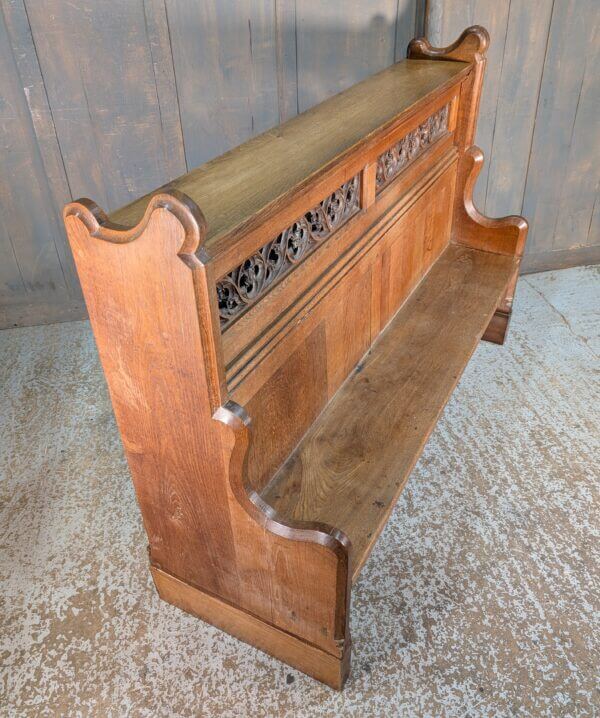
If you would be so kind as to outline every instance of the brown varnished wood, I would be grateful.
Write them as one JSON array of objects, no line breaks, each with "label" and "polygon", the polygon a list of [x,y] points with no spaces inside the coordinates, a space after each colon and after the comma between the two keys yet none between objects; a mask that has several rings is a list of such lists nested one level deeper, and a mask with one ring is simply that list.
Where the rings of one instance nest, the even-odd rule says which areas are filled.
[{"label": "brown varnished wood", "polygon": [[431,60],[452,61],[462,61],[470,63],[471,69],[467,78],[462,81],[460,99],[457,109],[457,146],[463,151],[469,148],[474,142],[483,78],[486,62],[486,53],[489,46],[490,38],[485,28],[476,25],[467,28],[455,42],[446,48],[433,48],[425,38],[415,39],[409,45],[407,53],[408,58],[419,58]]},{"label": "brown varnished wood", "polygon": [[471,193],[483,158],[473,145],[488,37],[484,29],[473,27],[448,48],[436,49],[423,40],[410,43],[408,61],[398,64],[107,217],[91,200],[81,200],[65,207],[66,226],[149,541],[151,569],[161,597],[336,688],[341,688],[350,668],[350,584],[365,561],[424,444],[479,339],[504,342],[527,228],[523,218],[489,219],[476,210]]},{"label": "brown varnished wood", "polygon": [[[214,245],[209,256],[216,272],[220,277],[237,265],[240,255],[246,256],[268,241],[297,218],[303,212],[317,203],[351,177],[364,170],[366,164],[375,163],[378,156],[395,143],[398,139],[411,131],[443,105],[457,100],[462,87],[461,76],[438,93],[433,93],[414,105],[407,113],[403,113],[379,132],[373,132],[367,140],[348,151],[345,156],[314,174],[310,181],[277,200],[257,216],[248,218],[244,223]],[[468,65],[463,75],[469,76]],[[427,155],[436,148],[432,147]]]},{"label": "brown varnished wood", "polygon": [[350,651],[346,652],[342,661],[312,645],[302,641],[295,636],[240,610],[237,606],[227,603],[155,567],[150,567],[158,593],[162,599],[240,639],[291,665],[335,689],[341,689],[349,672]]},{"label": "brown varnished wood", "polygon": [[457,242],[488,251],[505,254],[522,258],[528,228],[527,222],[522,216],[510,216],[502,218],[489,218],[478,211],[473,200],[473,190],[483,162],[483,154],[478,147],[470,147],[464,154],[459,170],[458,183],[462,188],[462,197],[457,197],[454,220],[453,237]]},{"label": "brown varnished wood", "polygon": [[483,163],[483,154],[479,148],[472,146],[463,153],[459,166],[457,183],[463,194],[455,200],[453,238],[461,244],[491,252],[514,256],[517,260],[517,265],[504,293],[499,302],[496,313],[488,329],[483,336],[484,340],[499,344],[504,343],[509,324],[519,272],[519,268],[528,232],[528,223],[523,217],[515,215],[501,218],[489,218],[478,211],[473,200],[473,193],[477,177]]},{"label": "brown varnished wood", "polygon": [[344,257],[351,257],[362,248],[366,250],[405,212],[418,200],[457,159],[451,135],[441,140],[377,196],[377,201],[340,230],[331,241],[324,244],[312,255],[306,258],[301,265],[234,324],[226,329],[221,337],[228,384],[232,389],[238,386],[242,378],[251,372],[261,354],[271,350],[271,344],[281,332],[295,320],[305,305],[313,301],[326,292],[339,274],[341,261],[343,266]]},{"label": "brown varnished wood", "polygon": [[454,244],[449,246],[352,375],[262,495],[281,514],[298,519],[310,516],[342,528],[352,543],[352,572],[355,579],[385,522],[436,421],[493,314],[499,299],[514,270],[515,258],[478,251]]},{"label": "brown varnished wood", "polygon": [[111,397],[149,539],[151,563],[182,580],[320,648],[343,663],[349,649],[347,623],[348,542],[340,531],[313,523],[304,525],[286,524],[247,487],[243,468],[249,441],[249,420],[243,410],[228,402],[220,379],[219,336],[214,332],[205,268],[201,262],[204,219],[192,202],[179,196],[160,194],[152,198],[142,222],[127,231],[108,222],[100,210],[87,200],[66,206],[65,221]]},{"label": "brown varnished wood", "polygon": [[[480,26],[472,26],[464,31],[455,43],[445,48],[433,48],[426,39],[413,40],[409,45],[408,56],[451,61],[458,60],[470,62],[472,69],[467,78],[462,81],[458,106],[452,108],[456,115],[455,141],[460,153],[459,158],[452,234],[455,241],[474,247],[515,256],[521,259],[527,235],[528,227],[526,220],[518,215],[499,218],[490,218],[482,214],[476,207],[473,199],[475,184],[483,164],[483,152],[473,145],[475,137],[487,51],[490,39],[486,30]],[[513,278],[499,304],[497,313],[482,339],[498,343],[503,343],[508,327],[518,275],[518,266]]]},{"label": "brown varnished wood", "polygon": [[408,44],[407,57],[414,59],[472,62],[476,55],[485,55],[490,41],[489,35],[486,29],[478,25],[474,25],[464,30],[457,40],[449,46],[442,48],[434,48],[425,37],[414,39]]},{"label": "brown varnished wood", "polygon": [[511,313],[500,310],[496,310],[482,337],[482,340],[501,345],[504,343],[508,329]]},{"label": "brown varnished wood", "polygon": [[[269,214],[314,182],[315,175],[342,161],[347,153],[359,150],[374,136],[393,126],[399,116],[407,116],[421,104],[460,82],[469,69],[468,65],[458,63],[406,62],[395,65],[337,95],[280,126],[261,135],[172,182],[163,189],[168,192],[172,188],[185,193],[201,208],[207,220],[208,230],[204,247],[209,256],[215,256],[240,239],[233,232],[244,233],[258,221],[263,222]],[[147,196],[109,215],[112,221],[126,225],[137,224],[149,202]]]},{"label": "brown varnished wood", "polygon": [[[234,400],[248,407],[255,431],[256,451],[251,449],[248,459],[249,481],[257,491],[261,490],[300,440],[316,417],[331,398],[410,292],[435,261],[450,239],[450,218],[453,201],[455,166],[451,165],[416,199],[386,231],[373,233],[369,244],[331,267],[320,293],[302,307],[296,304],[297,314],[273,335],[241,382],[231,391]],[[372,296],[378,293],[377,319],[373,315]],[[300,403],[294,387],[304,387]],[[275,392],[280,399],[276,402],[272,401]],[[307,342],[311,344],[310,352],[306,352]]]}]

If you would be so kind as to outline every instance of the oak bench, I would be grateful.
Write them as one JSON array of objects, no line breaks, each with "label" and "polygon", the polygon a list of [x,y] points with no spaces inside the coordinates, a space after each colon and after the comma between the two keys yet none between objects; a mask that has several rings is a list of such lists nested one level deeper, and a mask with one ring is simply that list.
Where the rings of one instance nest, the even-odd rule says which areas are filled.
[{"label": "oak bench", "polygon": [[471,195],[483,156],[473,144],[488,38],[484,28],[474,26],[447,48],[433,48],[423,39],[411,41],[406,59],[108,216],[86,198],[65,207],[65,222],[149,541],[151,572],[161,597],[336,688],[341,688],[350,666],[350,592],[431,431],[479,340],[504,341],[527,230],[522,217],[490,219],[477,212]]}]

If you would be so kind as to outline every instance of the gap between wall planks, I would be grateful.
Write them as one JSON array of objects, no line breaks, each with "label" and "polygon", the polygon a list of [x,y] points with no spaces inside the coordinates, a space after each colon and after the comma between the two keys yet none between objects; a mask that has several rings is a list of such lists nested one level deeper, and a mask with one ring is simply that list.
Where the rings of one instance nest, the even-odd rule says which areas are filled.
[{"label": "gap between wall planks", "polygon": [[600,257],[600,131],[598,121],[600,94],[600,76],[597,71],[600,49],[600,4],[594,0],[475,0],[428,0],[426,31],[433,43],[440,46],[453,39],[466,23],[480,23],[489,30],[491,38],[476,142],[490,161],[481,173],[475,195],[477,203],[487,216],[500,216],[519,207],[530,224],[529,240],[522,266],[522,271],[537,271],[598,262]]}]

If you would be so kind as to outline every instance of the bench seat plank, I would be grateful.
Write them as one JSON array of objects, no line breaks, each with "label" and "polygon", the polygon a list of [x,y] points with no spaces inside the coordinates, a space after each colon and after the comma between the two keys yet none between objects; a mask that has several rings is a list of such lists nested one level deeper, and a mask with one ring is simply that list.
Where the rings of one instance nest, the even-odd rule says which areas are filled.
[{"label": "bench seat plank", "polygon": [[352,541],[352,570],[354,581],[390,513],[439,416],[487,326],[516,267],[514,257],[479,251],[456,244],[450,244],[329,404],[290,457],[263,492],[263,498],[285,519],[320,521],[342,530]]}]

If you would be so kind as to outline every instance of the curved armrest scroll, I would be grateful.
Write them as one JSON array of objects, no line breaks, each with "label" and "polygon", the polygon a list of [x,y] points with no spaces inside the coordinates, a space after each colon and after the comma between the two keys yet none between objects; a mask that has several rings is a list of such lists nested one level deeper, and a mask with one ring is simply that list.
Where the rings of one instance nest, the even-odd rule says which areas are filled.
[{"label": "curved armrest scroll", "polygon": [[458,39],[449,46],[441,48],[434,48],[426,38],[415,38],[409,44],[406,56],[410,59],[422,59],[473,62],[477,55],[484,56],[489,45],[490,40],[488,32],[483,26],[474,25],[464,30]]},{"label": "curved armrest scroll", "polygon": [[474,204],[473,193],[476,181],[483,164],[484,157],[481,149],[473,145],[463,154],[461,174],[463,179],[463,191],[462,198],[457,198],[459,202],[458,213],[458,224],[455,234],[456,241],[489,251],[521,257],[523,252],[528,230],[528,223],[522,216],[512,215],[500,218],[490,218],[480,212]]}]

